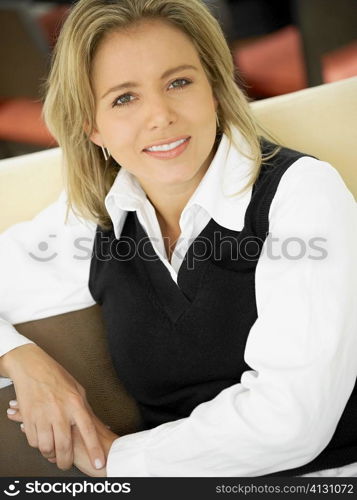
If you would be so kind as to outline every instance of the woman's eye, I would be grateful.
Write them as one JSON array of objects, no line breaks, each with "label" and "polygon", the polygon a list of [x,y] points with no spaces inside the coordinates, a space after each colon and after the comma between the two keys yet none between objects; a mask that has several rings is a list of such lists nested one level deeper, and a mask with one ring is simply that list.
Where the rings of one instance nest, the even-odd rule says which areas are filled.
[{"label": "woman's eye", "polygon": [[181,79],[177,79],[170,84],[170,86],[173,86],[173,88],[178,88],[180,89],[186,86],[187,86],[192,83],[190,80],[183,78],[179,78]]},{"label": "woman's eye", "polygon": [[[112,104],[112,107],[122,107],[131,104],[135,99],[133,95],[129,93],[120,96],[115,99]],[[181,79],[177,79],[170,84],[169,88],[171,87],[175,89],[181,89],[193,83],[189,80],[185,78],[179,78]]]},{"label": "woman's eye", "polygon": [[116,98],[112,104],[113,107],[117,106],[120,107],[130,104],[132,101],[133,96],[130,94],[124,94]]}]

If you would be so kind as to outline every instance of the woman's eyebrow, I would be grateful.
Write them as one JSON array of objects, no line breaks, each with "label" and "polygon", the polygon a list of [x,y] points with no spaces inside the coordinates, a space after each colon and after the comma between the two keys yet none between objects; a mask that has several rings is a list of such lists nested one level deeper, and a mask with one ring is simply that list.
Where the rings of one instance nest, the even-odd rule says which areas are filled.
[{"label": "woman's eyebrow", "polygon": [[[102,99],[106,97],[109,94],[115,91],[121,90],[127,88],[133,88],[138,87],[141,85],[139,83],[135,82],[127,81],[110,88],[105,92],[101,98]],[[166,78],[172,74],[178,71],[186,70],[187,69],[191,69],[197,71],[199,70],[196,66],[188,64],[184,64],[173,68],[171,68],[167,70],[162,74],[160,78],[161,80]]]}]

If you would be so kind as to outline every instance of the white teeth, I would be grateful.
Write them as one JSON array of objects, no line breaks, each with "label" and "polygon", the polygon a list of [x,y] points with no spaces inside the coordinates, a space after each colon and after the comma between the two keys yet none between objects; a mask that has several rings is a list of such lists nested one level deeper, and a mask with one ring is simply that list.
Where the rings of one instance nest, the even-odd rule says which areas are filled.
[{"label": "white teeth", "polygon": [[169,144],[165,144],[158,146],[154,146],[146,149],[149,151],[168,151],[174,149],[186,141],[188,139],[183,139]]}]

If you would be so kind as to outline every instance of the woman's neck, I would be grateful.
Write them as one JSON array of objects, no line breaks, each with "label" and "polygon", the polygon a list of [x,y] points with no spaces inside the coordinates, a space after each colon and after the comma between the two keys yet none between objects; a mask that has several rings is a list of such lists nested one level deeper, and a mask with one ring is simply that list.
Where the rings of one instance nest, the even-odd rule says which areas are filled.
[{"label": "woman's neck", "polygon": [[194,177],[186,182],[175,185],[159,185],[151,183],[141,179],[139,181],[149,200],[155,209],[160,225],[165,227],[168,231],[175,232],[179,229],[179,223],[181,215],[185,207],[200,183],[209,167],[217,149],[217,143],[211,153]]},{"label": "woman's neck", "polygon": [[154,193],[147,193],[147,196],[155,210],[160,226],[164,226],[167,231],[176,231],[179,227],[180,218],[183,210],[196,188],[191,189],[183,190],[184,191],[169,194],[164,192],[158,194]]}]

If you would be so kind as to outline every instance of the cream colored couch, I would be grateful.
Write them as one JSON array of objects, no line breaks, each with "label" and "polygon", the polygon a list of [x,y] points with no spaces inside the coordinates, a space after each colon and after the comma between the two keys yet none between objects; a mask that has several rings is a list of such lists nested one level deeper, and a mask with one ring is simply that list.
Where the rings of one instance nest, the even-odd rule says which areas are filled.
[{"label": "cream colored couch", "polygon": [[[282,144],[314,155],[333,164],[340,172],[350,190],[357,196],[357,77],[348,80],[304,90],[296,93],[252,103],[254,112],[261,122]],[[18,330],[35,341],[69,370],[87,390],[87,396],[96,413],[120,435],[140,429],[140,419],[135,403],[126,393],[114,373],[107,350],[99,305],[87,309],[40,320],[16,325]],[[55,200],[62,188],[61,169],[61,153],[59,148],[0,161],[0,231],[17,222],[30,219],[40,210]],[[24,436],[15,424],[6,418],[6,410],[9,400],[15,398],[14,387],[0,389],[0,476],[75,476],[81,474],[74,468],[64,473],[42,458],[38,451],[29,447]]]}]

